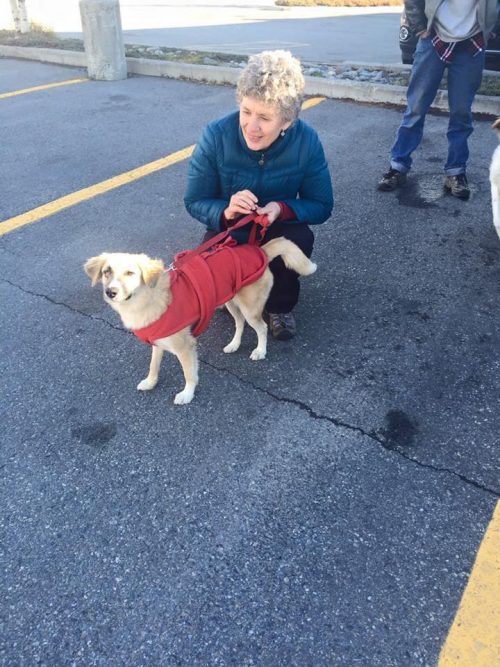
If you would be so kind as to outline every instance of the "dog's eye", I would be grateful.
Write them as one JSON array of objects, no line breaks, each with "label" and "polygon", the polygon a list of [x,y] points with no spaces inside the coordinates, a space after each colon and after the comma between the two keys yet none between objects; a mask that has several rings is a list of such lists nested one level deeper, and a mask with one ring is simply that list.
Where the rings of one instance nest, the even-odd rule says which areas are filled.
[{"label": "dog's eye", "polygon": [[133,271],[126,271],[125,274],[127,276],[131,276],[135,275]]},{"label": "dog's eye", "polygon": [[105,268],[102,272],[104,276],[109,276],[111,272],[111,268],[109,267]]}]

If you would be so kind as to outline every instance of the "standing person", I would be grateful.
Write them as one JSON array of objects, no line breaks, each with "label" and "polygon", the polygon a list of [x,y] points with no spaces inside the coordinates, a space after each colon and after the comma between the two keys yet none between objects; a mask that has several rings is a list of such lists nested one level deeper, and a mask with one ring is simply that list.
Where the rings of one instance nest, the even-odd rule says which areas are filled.
[{"label": "standing person", "polygon": [[419,36],[407,94],[407,108],[391,151],[390,167],[377,185],[380,191],[391,191],[404,184],[412,164],[411,154],[418,146],[422,138],[425,117],[435,97],[445,69],[449,72],[447,76],[449,110],[448,137],[448,155],[444,170],[445,175],[444,186],[446,191],[461,199],[468,199],[470,195],[466,174],[466,165],[469,154],[468,139],[473,130],[471,109],[474,98],[481,82],[485,56],[484,46],[495,24],[498,13],[497,0],[405,0],[405,10],[411,30]]},{"label": "standing person", "polygon": [[[237,94],[239,109],[206,127],[190,161],[187,186],[184,201],[188,212],[208,228],[204,240],[230,227],[240,218],[249,214],[267,215],[271,224],[265,236],[266,240],[283,236],[297,244],[309,258],[312,254],[314,237],[309,226],[326,222],[334,206],[330,174],[321,143],[314,129],[298,118],[305,84],[299,61],[288,52],[278,50],[263,52],[250,58],[238,81]],[[293,309],[298,302],[300,286],[298,274],[286,267],[280,257],[269,263],[275,281],[266,306],[272,336],[279,340],[288,340],[294,336],[296,327]],[[249,227],[233,232],[238,243],[248,241]]]}]

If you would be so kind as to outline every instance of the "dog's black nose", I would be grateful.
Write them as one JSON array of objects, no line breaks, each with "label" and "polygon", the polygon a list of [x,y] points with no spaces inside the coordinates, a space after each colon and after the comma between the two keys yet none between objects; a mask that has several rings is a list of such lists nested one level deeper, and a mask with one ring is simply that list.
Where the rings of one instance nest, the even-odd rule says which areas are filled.
[{"label": "dog's black nose", "polygon": [[119,291],[113,288],[107,288],[105,291],[106,295],[111,299],[113,299],[117,294],[118,292]]}]

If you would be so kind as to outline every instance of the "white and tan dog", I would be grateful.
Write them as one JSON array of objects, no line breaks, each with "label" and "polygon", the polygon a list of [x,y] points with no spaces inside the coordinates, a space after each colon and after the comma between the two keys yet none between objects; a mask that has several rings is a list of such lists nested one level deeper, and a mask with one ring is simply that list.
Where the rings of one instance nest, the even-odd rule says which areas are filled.
[{"label": "white and tan dog", "polygon": [[[491,194],[494,225],[498,235],[500,238],[500,144],[494,151],[490,167],[490,174]],[[500,118],[494,122],[492,127],[495,130],[500,142]]]},{"label": "white and tan dog", "polygon": [[[102,281],[104,299],[120,316],[125,327],[135,330],[148,326],[159,319],[169,307],[172,301],[169,272],[165,271],[163,262],[143,254],[113,253],[104,253],[88,260],[83,267],[95,286],[98,280]],[[235,322],[235,332],[233,338],[224,348],[224,353],[236,352],[240,346],[245,320],[256,331],[258,344],[249,357],[253,360],[265,359],[267,349],[267,326],[262,317],[264,307],[272,287],[273,279],[271,272],[267,266],[264,273],[254,282],[242,288],[226,305]],[[161,361],[165,350],[174,354],[182,365],[186,387],[175,396],[174,404],[186,404],[192,401],[198,381],[198,362],[195,337],[191,333],[192,326],[188,326],[175,334],[154,341],[148,376],[138,384],[137,389],[143,391],[153,389],[157,383]],[[316,267],[293,242],[282,237],[272,240],[261,246],[269,261],[280,255],[286,266],[303,276],[313,274]]]}]

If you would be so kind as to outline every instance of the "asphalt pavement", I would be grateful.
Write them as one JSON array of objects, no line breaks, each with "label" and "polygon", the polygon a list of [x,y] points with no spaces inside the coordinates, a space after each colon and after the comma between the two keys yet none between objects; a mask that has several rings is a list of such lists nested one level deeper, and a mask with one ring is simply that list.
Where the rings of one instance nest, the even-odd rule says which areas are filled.
[{"label": "asphalt pavement", "polygon": [[[315,229],[317,274],[302,281],[297,337],[289,343],[270,342],[267,360],[256,363],[248,359],[254,340],[247,330],[239,353],[224,356],[222,348],[232,335],[230,317],[220,311],[200,341],[200,386],[190,406],[173,406],[173,396],[181,386],[181,372],[174,358],[165,359],[157,389],[140,394],[135,385],[146,375],[150,350],[126,331],[81,269],[86,258],[104,251],[144,252],[170,260],[175,252],[197,245],[203,230],[184,210],[182,200],[188,163],[184,161],[3,234],[0,221],[1,285],[3,310],[1,372],[3,391],[1,554],[2,635],[0,657],[2,665],[332,666],[409,667],[436,664],[499,495],[500,371],[499,350],[500,243],[492,226],[488,181],[489,159],[497,142],[486,120],[477,120],[470,142],[471,201],[464,203],[443,194],[442,171],[446,148],[446,116],[431,115],[407,186],[396,194],[375,191],[401,111],[327,99],[302,114],[319,132],[330,164],[336,201],[331,220]],[[2,114],[0,220],[6,220],[194,144],[205,124],[235,108],[234,89],[144,76],[118,82],[87,82],[0,99]],[[85,71],[4,59],[0,61],[0,93],[85,76]]]}]

